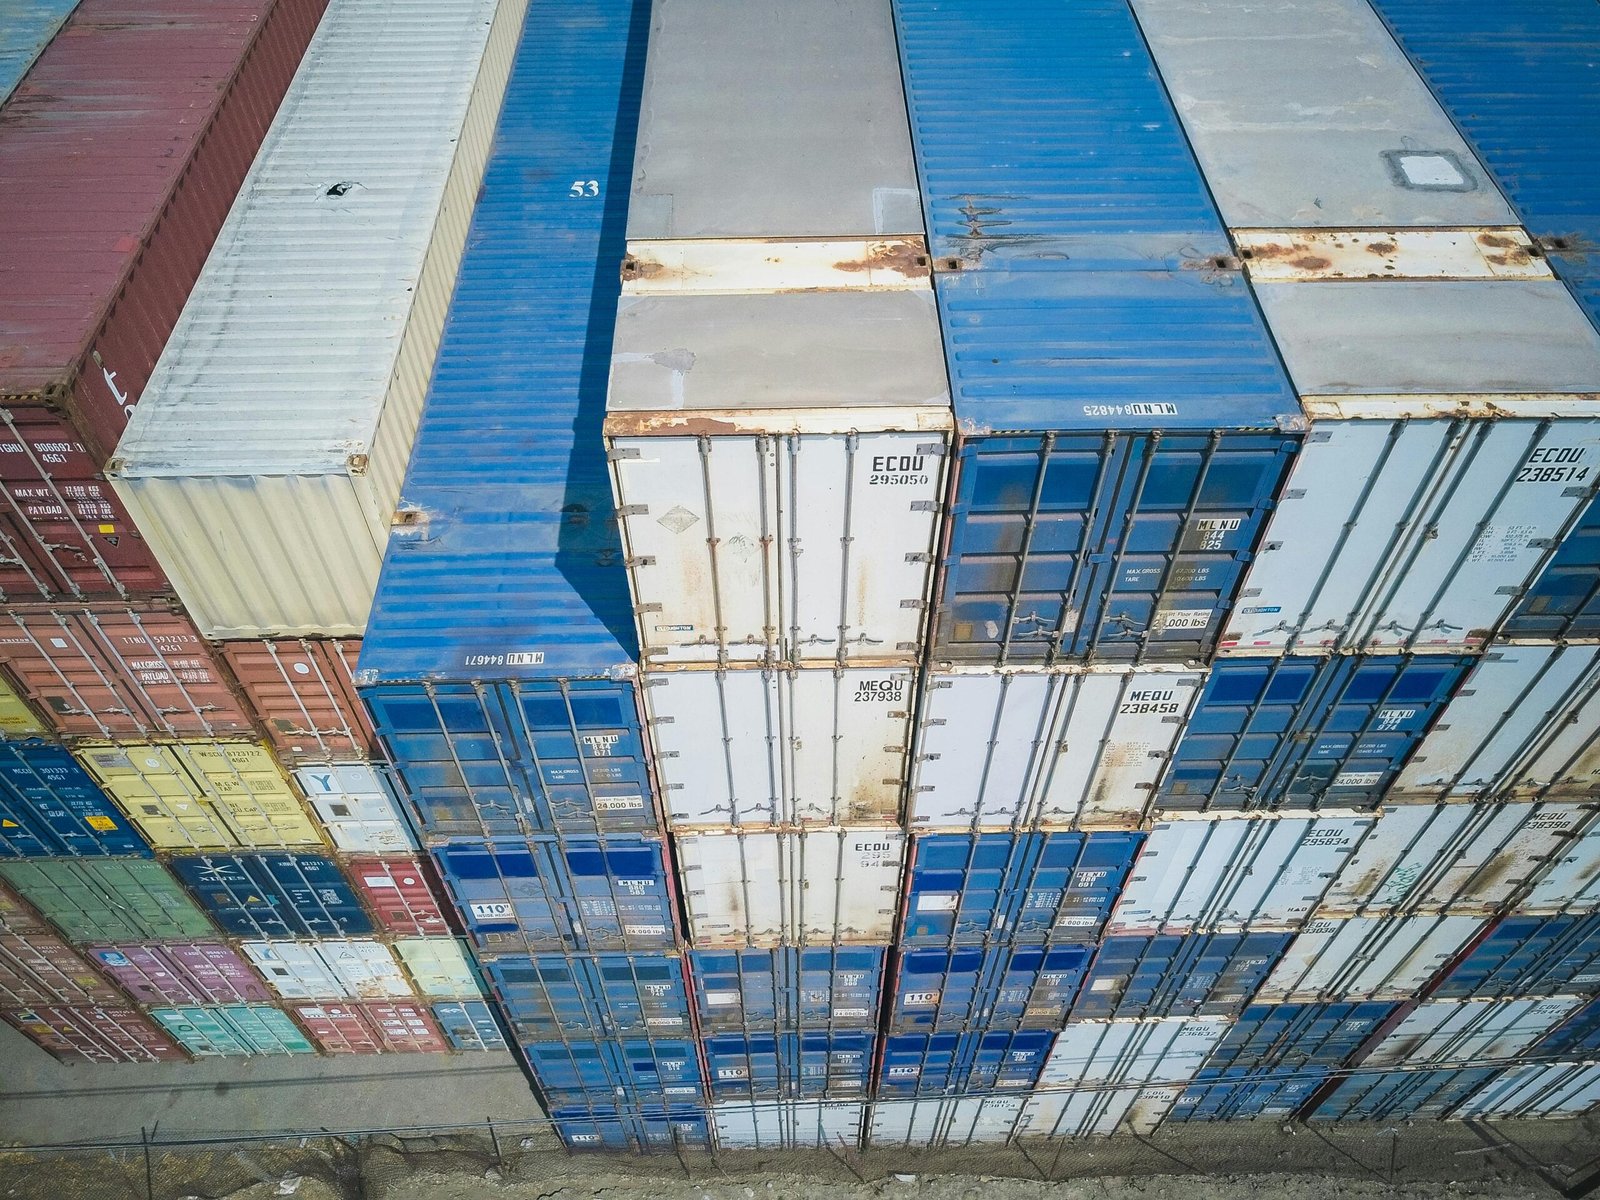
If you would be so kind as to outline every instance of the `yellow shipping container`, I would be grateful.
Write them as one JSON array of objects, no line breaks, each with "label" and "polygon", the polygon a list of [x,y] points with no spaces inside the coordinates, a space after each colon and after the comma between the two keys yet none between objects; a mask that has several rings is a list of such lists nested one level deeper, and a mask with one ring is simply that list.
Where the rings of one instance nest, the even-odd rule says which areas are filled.
[{"label": "yellow shipping container", "polygon": [[126,743],[82,743],[73,750],[77,758],[157,850],[250,848],[263,849],[319,847],[325,844],[301,800],[265,746],[248,742],[178,741]]},{"label": "yellow shipping container", "polygon": [[17,694],[8,681],[0,676],[0,736],[18,738],[46,734],[46,728],[29,707]]}]

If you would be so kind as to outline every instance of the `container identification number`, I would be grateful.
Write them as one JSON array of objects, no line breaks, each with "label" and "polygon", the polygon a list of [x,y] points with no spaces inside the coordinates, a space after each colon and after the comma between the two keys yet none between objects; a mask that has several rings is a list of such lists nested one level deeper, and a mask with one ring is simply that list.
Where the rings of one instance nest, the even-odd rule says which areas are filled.
[{"label": "container identification number", "polygon": [[858,683],[854,699],[857,702],[898,702],[904,698],[904,680],[891,679],[882,680],[865,680]]},{"label": "container identification number", "polygon": [[501,654],[484,654],[468,655],[464,657],[463,665],[467,667],[500,666],[534,666],[543,665],[545,661],[545,652],[508,652]]},{"label": "container identification number", "polygon": [[1515,478],[1514,482],[1535,482],[1576,483],[1585,480],[1589,472],[1589,467],[1580,465],[1585,452],[1582,447],[1540,447],[1530,453]]},{"label": "container identification number", "polygon": [[926,485],[929,481],[925,468],[925,455],[880,455],[871,457],[869,485]]},{"label": "container identification number", "polygon": [[1132,403],[1119,405],[1083,405],[1084,415],[1093,417],[1108,416],[1178,416],[1178,405],[1170,403]]},{"label": "container identification number", "polygon": [[1175,690],[1169,690],[1137,691],[1130,694],[1129,698],[1120,705],[1118,711],[1120,715],[1178,714],[1179,706],[1175,698]]}]

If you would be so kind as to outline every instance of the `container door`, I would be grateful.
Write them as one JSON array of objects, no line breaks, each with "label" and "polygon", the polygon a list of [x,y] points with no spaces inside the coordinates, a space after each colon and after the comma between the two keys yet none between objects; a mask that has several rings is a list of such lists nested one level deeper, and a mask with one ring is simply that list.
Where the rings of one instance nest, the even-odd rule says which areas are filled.
[{"label": "container door", "polygon": [[1258,559],[1249,572],[1221,646],[1239,652],[1277,654],[1289,649],[1418,649],[1433,652],[1477,650],[1491,634],[1593,493],[1600,460],[1600,422],[1565,417],[1558,421],[1336,421],[1321,423],[1308,438],[1267,531]]},{"label": "container door", "polygon": [[448,936],[449,925],[421,861],[411,858],[351,858],[347,864],[349,874],[383,929],[388,932],[421,936]]},{"label": "container door", "polygon": [[295,777],[339,850],[358,853],[405,853],[416,848],[417,844],[387,787],[368,763],[335,763],[298,768]]},{"label": "container door", "polygon": [[778,825],[789,819],[789,780],[784,774],[783,732],[779,723],[779,674],[770,668],[722,671],[670,671],[651,675],[645,686],[656,764],[669,821],[677,828]]},{"label": "container door", "polygon": [[257,1054],[315,1054],[315,1048],[287,1014],[273,1007],[233,1005],[219,1010],[219,1017]]},{"label": "container door", "polygon": [[1005,930],[1021,893],[1018,882],[1031,866],[1038,843],[1026,835],[994,834],[916,834],[901,933],[902,945],[940,946],[979,943]]},{"label": "container door", "polygon": [[1504,636],[1547,639],[1600,637],[1600,497],[1590,501],[1576,527],[1570,531],[1506,623]]},{"label": "container door", "polygon": [[164,1007],[151,1010],[150,1015],[191,1054],[197,1057],[224,1056],[246,1056],[252,1053],[251,1047],[211,1010],[198,1007]]},{"label": "container door", "polygon": [[1548,914],[1590,912],[1600,906],[1600,823],[1592,823],[1537,874],[1533,887],[1518,903],[1519,911]]},{"label": "container door", "polygon": [[1453,957],[1460,953],[1486,924],[1480,919],[1464,916],[1423,916],[1392,919],[1364,917],[1313,920],[1297,935],[1256,994],[1257,1002],[1314,1002],[1326,999],[1399,1000],[1414,998]]},{"label": "container door", "polygon": [[910,734],[910,718],[915,671],[909,669],[849,668],[838,670],[792,670],[782,673],[783,722],[790,758],[788,767],[791,819],[802,824],[829,825],[897,824],[899,816]]},{"label": "container door", "polygon": [[489,846],[451,845],[434,850],[434,857],[475,944],[488,951],[559,949],[575,945],[575,935],[566,906],[560,902],[548,877],[548,864],[529,847],[491,842]]},{"label": "container door", "polygon": [[442,1002],[433,1006],[434,1017],[454,1050],[461,1051],[503,1051],[508,1047],[488,1005],[482,1001]]},{"label": "container door", "polygon": [[244,942],[240,947],[278,995],[286,999],[335,999],[353,995],[347,985],[311,945],[288,942]]},{"label": "container door", "polygon": [[1144,839],[1143,834],[1108,832],[1076,833],[1058,831],[1024,835],[1034,854],[1016,884],[1021,906],[1007,905],[1005,918],[1013,923],[1017,941],[1067,940],[1092,941],[1098,938]]},{"label": "container door", "polygon": [[329,1054],[379,1054],[383,1048],[380,1037],[356,1006],[324,1005],[298,1005],[293,1007],[292,1012],[310,1033],[322,1052]]},{"label": "container door", "polygon": [[163,952],[174,966],[175,972],[191,983],[207,1003],[263,1002],[272,1000],[271,993],[264,987],[254,971],[232,948],[221,944],[200,944],[166,946]]},{"label": "container door", "polygon": [[585,949],[665,949],[674,946],[675,929],[673,907],[668,895],[664,848],[659,841],[617,838],[545,844],[544,850],[553,868],[546,875],[566,890],[565,901],[573,912],[573,929]]},{"label": "container door", "polygon": [[448,1049],[445,1039],[427,1009],[413,1004],[379,1004],[364,1005],[368,1022],[377,1031],[385,1051],[415,1053],[441,1053]]},{"label": "container door", "polygon": [[1584,1002],[1578,996],[1546,999],[1476,1000],[1428,1000],[1410,1013],[1361,1061],[1363,1066],[1471,1065],[1476,1062],[1508,1061],[1521,1055]]},{"label": "container door", "polygon": [[414,994],[387,946],[371,941],[331,939],[324,939],[316,945],[317,953],[346,988],[345,994],[364,999],[409,998]]},{"label": "container door", "polygon": [[0,807],[12,813],[9,817],[0,812],[0,854],[9,846],[13,853],[33,855],[120,855],[149,857],[149,848],[65,748],[53,745],[31,744],[0,744]]}]

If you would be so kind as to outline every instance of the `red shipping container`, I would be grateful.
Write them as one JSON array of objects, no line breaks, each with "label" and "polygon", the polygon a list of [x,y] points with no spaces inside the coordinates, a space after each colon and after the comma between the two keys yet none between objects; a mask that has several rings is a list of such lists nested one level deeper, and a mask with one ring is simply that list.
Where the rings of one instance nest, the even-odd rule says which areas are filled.
[{"label": "red shipping container", "polygon": [[26,937],[55,935],[53,929],[13,892],[0,883],[0,932]]},{"label": "red shipping container", "polygon": [[225,1004],[275,1001],[275,996],[254,970],[234,949],[218,942],[189,945],[125,945],[88,947],[93,960],[138,1002],[150,1006],[173,1004]]},{"label": "red shipping container", "polygon": [[8,242],[0,275],[0,405],[41,405],[67,413],[98,464],[113,454],[130,408],[138,400],[326,6],[326,0],[83,0],[0,111],[0,224]]},{"label": "red shipping container", "polygon": [[187,618],[164,610],[98,605],[79,608],[13,608],[10,627],[0,623],[0,661],[28,700],[64,735],[146,740],[155,737],[221,737],[256,734],[255,724],[213,650]]},{"label": "red shipping container", "polygon": [[308,1030],[321,1049],[328,1054],[367,1054],[387,1052],[447,1052],[449,1048],[438,1026],[426,1007],[414,1004],[381,1004],[347,1005],[295,1005],[292,1012]]},{"label": "red shipping container", "polygon": [[448,935],[452,930],[445,914],[450,911],[438,898],[442,890],[430,867],[416,859],[404,857],[354,857],[349,860],[348,872],[377,921],[386,931],[399,934],[430,936]]},{"label": "red shipping container", "polygon": [[429,1010],[425,1007],[415,1004],[374,1003],[361,1006],[371,1023],[378,1031],[385,1050],[391,1052],[436,1053],[448,1052],[449,1047]]},{"label": "red shipping container", "polygon": [[0,932],[0,1007],[22,1008],[34,1005],[124,1005],[129,998],[109,982],[62,940],[49,934],[20,935]]},{"label": "red shipping container", "polygon": [[324,763],[374,758],[377,740],[351,678],[361,647],[361,639],[232,640],[221,644],[223,655],[264,725],[282,761]]},{"label": "red shipping container", "polygon": [[61,1007],[36,1006],[4,1012],[0,1016],[57,1058],[101,1063],[116,1062],[187,1061],[190,1057],[158,1027],[133,1008],[125,1006]]},{"label": "red shipping container", "polygon": [[100,479],[98,467],[74,429],[61,417],[31,406],[10,412],[0,408],[0,596],[13,603],[60,597],[91,598],[114,595],[126,598],[164,594],[172,591],[148,543],[138,534],[115,491]]}]

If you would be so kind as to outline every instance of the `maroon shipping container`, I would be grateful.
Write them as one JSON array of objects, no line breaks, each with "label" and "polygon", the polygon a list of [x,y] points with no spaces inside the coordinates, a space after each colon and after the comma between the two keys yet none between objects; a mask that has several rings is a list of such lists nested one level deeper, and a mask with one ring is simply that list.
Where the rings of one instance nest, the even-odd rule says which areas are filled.
[{"label": "maroon shipping container", "polygon": [[358,1005],[296,1005],[292,1011],[323,1051],[329,1054],[368,1054],[386,1052],[446,1052],[449,1048],[427,1007],[415,1004],[375,1004]]},{"label": "maroon shipping container", "polygon": [[223,655],[261,719],[282,761],[320,763],[373,759],[377,739],[354,687],[352,673],[361,649],[360,639],[304,639],[296,640],[246,640],[222,642]]},{"label": "maroon shipping container", "polygon": [[37,936],[54,936],[54,929],[40,917],[19,897],[3,885],[0,885],[0,932],[30,938]]},{"label": "maroon shipping container", "polygon": [[164,610],[93,604],[78,608],[15,608],[8,614],[11,624],[0,623],[0,661],[28,700],[64,735],[145,740],[154,737],[200,737],[255,736],[255,725],[224,666],[188,618]]},{"label": "maroon shipping container", "polygon": [[0,598],[15,604],[68,596],[78,598],[154,596],[172,591],[150,547],[137,532],[115,491],[99,478],[99,469],[74,429],[62,418],[36,406],[9,411],[0,408],[0,571]]},{"label": "maroon shipping container", "polygon": [[128,997],[109,982],[62,940],[50,934],[19,935],[0,931],[0,1008],[22,1008],[34,1005],[77,1005],[126,1004]]},{"label": "maroon shipping container", "polygon": [[246,960],[225,943],[202,943],[191,945],[125,945],[89,947],[88,952],[98,965],[137,1001],[148,1006],[225,1004],[275,1001],[275,996]]},{"label": "maroon shipping container", "polygon": [[419,860],[406,857],[361,856],[349,859],[348,872],[375,917],[384,930],[398,934],[436,936],[451,934],[451,926],[445,915],[449,909],[440,902],[441,887],[431,870]]},{"label": "maroon shipping container", "polygon": [[131,406],[137,402],[321,17],[328,0],[83,0],[0,112],[0,230],[5,230],[6,252],[0,262],[0,405],[39,405],[66,412],[100,465],[114,452]]},{"label": "maroon shipping container", "polygon": [[0,1016],[57,1058],[101,1063],[118,1062],[189,1061],[189,1056],[158,1027],[132,1007],[120,1006],[35,1006],[24,1009],[0,1012]]}]

